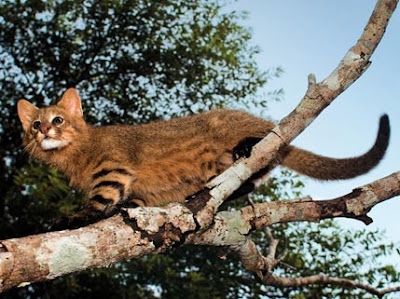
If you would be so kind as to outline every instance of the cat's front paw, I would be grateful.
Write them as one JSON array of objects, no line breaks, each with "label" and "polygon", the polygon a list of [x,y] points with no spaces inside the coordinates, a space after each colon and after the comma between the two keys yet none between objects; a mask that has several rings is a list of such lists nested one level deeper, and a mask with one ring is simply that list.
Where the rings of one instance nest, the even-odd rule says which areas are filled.
[{"label": "cat's front paw", "polygon": [[232,152],[233,160],[235,161],[242,157],[246,157],[246,158],[250,157],[253,146],[259,142],[262,138],[254,137],[248,137],[243,139],[233,148]]},{"label": "cat's front paw", "polygon": [[78,217],[74,216],[68,217],[65,216],[57,220],[50,226],[50,230],[53,231],[57,231],[69,229],[76,229],[84,226],[91,223],[96,222],[88,220],[86,217]]},{"label": "cat's front paw", "polygon": [[59,231],[64,230],[69,228],[70,218],[65,216],[60,218],[59,219],[52,223],[49,229],[51,231]]}]

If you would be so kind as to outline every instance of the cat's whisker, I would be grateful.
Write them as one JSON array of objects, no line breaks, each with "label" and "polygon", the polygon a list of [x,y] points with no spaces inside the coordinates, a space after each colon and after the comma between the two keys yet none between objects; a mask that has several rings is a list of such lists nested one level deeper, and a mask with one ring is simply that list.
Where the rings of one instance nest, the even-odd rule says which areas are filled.
[{"label": "cat's whisker", "polygon": [[35,151],[37,147],[37,144],[35,140],[34,139],[32,140],[23,148],[24,152],[29,154],[29,158],[32,159]]},{"label": "cat's whisker", "polygon": [[37,144],[36,141],[33,145],[33,148],[31,152],[30,153],[30,159],[34,159],[33,158],[34,153],[37,148]]},{"label": "cat's whisker", "polygon": [[29,147],[31,147],[31,146],[34,141],[33,139],[32,141],[30,141],[24,148],[23,146],[23,151],[27,153],[31,152],[29,151]]}]

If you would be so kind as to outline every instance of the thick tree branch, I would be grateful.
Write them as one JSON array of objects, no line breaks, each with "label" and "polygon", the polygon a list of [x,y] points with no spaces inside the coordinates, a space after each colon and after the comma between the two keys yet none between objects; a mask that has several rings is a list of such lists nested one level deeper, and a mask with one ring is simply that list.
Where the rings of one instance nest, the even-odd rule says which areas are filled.
[{"label": "thick tree branch", "polygon": [[121,216],[116,216],[107,221],[102,221],[95,224],[78,230],[55,232],[2,241],[0,245],[0,292],[16,286],[21,286],[43,280],[49,280],[62,275],[95,267],[105,267],[120,260],[130,258],[138,258],[153,251],[156,246],[148,239],[142,237],[140,232],[125,224]]}]

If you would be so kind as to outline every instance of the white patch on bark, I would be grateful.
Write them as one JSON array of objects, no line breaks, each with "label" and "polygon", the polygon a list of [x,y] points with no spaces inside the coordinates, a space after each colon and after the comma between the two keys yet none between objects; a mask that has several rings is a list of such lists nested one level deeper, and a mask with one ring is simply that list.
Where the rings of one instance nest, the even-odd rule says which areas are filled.
[{"label": "white patch on bark", "polygon": [[330,90],[338,90],[340,87],[339,75],[337,69],[323,81],[322,84],[326,85]]},{"label": "white patch on bark", "polygon": [[365,213],[366,208],[372,207],[379,203],[379,199],[371,189],[367,187],[362,187],[363,194],[364,194],[362,198],[357,198],[351,199],[347,201],[346,208],[348,213],[352,213],[355,215],[361,215]]},{"label": "white patch on bark", "polygon": [[[85,239],[92,239],[96,236],[92,234],[85,234],[79,238],[76,236],[61,237],[58,239],[53,239],[49,241],[45,241],[40,247],[36,255],[38,263],[43,267],[48,267],[49,271],[48,278],[50,279],[56,277],[61,273],[71,273],[87,267],[93,258],[93,252],[85,244]],[[89,244],[92,244],[96,242],[90,241]]]},{"label": "white patch on bark", "polygon": [[143,208],[127,209],[130,218],[136,219],[139,228],[145,230],[150,233],[154,233],[158,232],[160,227],[162,227],[166,223],[171,223],[175,227],[180,228],[182,233],[193,230],[197,227],[193,218],[193,214],[185,207],[180,204],[176,203],[172,203],[165,207],[147,207]]},{"label": "white patch on bark", "polygon": [[271,223],[279,223],[284,216],[288,213],[288,208],[285,206],[283,206],[270,212],[268,216],[270,217]]},{"label": "white patch on bark", "polygon": [[349,50],[346,54],[344,58],[343,59],[343,63],[346,65],[350,65],[356,62],[361,62],[362,60],[359,54],[354,53],[353,51]]}]

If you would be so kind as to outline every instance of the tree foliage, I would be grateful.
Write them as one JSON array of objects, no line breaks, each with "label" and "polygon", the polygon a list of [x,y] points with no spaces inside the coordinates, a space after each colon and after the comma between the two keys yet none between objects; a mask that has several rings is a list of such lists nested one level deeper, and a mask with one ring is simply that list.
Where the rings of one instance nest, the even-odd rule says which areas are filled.
[{"label": "tree foliage", "polygon": [[[2,239],[32,234],[45,231],[53,220],[76,210],[84,199],[80,192],[70,189],[63,176],[54,170],[30,160],[20,147],[21,128],[16,115],[16,100],[26,98],[40,106],[56,101],[67,87],[77,87],[82,97],[85,119],[94,124],[127,123],[136,124],[156,119],[197,112],[215,107],[233,106],[238,103],[265,106],[266,101],[257,97],[257,90],[280,71],[264,72],[257,67],[254,59],[259,50],[249,44],[251,36],[247,29],[238,24],[240,13],[222,13],[223,2],[197,1],[159,1],[125,0],[79,1],[3,0],[0,5],[0,110],[1,155],[0,166],[0,207],[1,211],[0,230]],[[221,248],[184,247],[165,254],[148,256],[140,260],[119,263],[108,269],[99,269],[38,284],[25,288],[10,291],[5,298],[75,297],[142,298],[307,298],[311,295],[320,298],[334,294],[343,298],[359,298],[360,294],[353,290],[342,290],[312,286],[298,290],[263,287],[250,273],[244,272],[236,256]],[[375,259],[391,254],[392,245],[384,245],[379,233],[355,232],[344,231],[330,220],[320,225],[281,225],[274,227],[275,237],[281,240],[280,252],[288,251],[284,264],[278,271],[296,276],[323,272],[335,276],[363,279],[373,284],[384,284],[400,279],[398,272],[392,266],[381,266]],[[302,182],[289,172],[284,172],[253,196],[254,200],[281,200],[301,193]],[[264,252],[269,249],[264,233],[260,232],[253,236]],[[240,200],[223,206],[226,210],[244,203]],[[362,268],[369,260],[377,265],[371,270]]]}]

